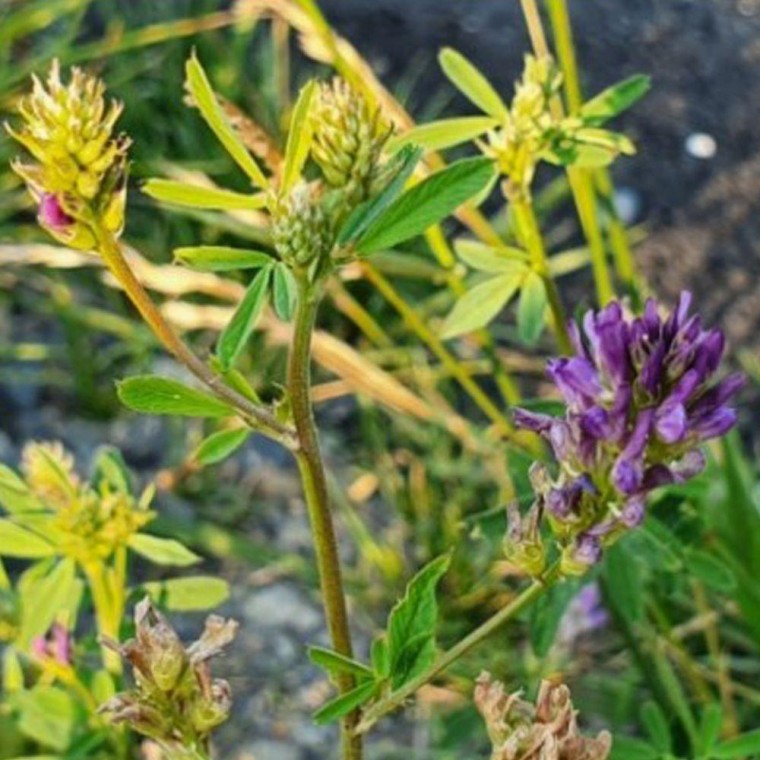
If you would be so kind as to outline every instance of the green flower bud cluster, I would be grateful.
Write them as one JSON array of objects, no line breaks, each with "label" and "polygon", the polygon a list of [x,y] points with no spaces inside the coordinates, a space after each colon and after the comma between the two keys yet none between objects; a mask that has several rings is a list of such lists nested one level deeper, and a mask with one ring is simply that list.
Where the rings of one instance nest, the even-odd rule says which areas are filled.
[{"label": "green flower bud cluster", "polygon": [[331,187],[343,190],[355,202],[359,202],[370,196],[380,168],[380,158],[383,147],[390,133],[389,129],[383,122],[378,109],[373,109],[364,97],[358,93],[344,80],[337,78],[321,86],[311,112],[313,131],[311,155],[320,168],[326,183]]},{"label": "green flower bud cluster", "polygon": [[238,623],[212,615],[208,618],[202,636],[191,645],[185,646],[169,623],[146,598],[135,607],[136,638],[122,645],[106,641],[132,666],[135,683],[133,690],[118,694],[100,708],[101,712],[108,714],[114,723],[125,723],[138,732],[178,752],[202,746],[211,732],[228,718],[232,704],[231,688],[225,680],[211,678],[210,660],[222,652],[236,635]]},{"label": "green flower bud cluster", "polygon": [[45,86],[35,76],[32,94],[22,97],[17,108],[24,122],[18,131],[6,125],[11,136],[24,146],[34,159],[34,163],[14,162],[13,168],[25,182],[39,206],[39,222],[57,239],[69,246],[87,250],[96,242],[91,226],[96,222],[115,234],[120,234],[124,223],[126,168],[129,139],[122,135],[114,136],[113,129],[122,109],[121,104],[114,102],[107,104],[104,95],[105,87],[102,81],[74,67],[69,84],[62,84],[58,62],[54,60]]},{"label": "green flower bud cluster", "polygon": [[300,183],[284,198],[278,200],[273,210],[271,231],[275,249],[282,260],[294,269],[307,269],[331,248],[334,236],[333,226],[322,202],[322,192],[317,184]]}]

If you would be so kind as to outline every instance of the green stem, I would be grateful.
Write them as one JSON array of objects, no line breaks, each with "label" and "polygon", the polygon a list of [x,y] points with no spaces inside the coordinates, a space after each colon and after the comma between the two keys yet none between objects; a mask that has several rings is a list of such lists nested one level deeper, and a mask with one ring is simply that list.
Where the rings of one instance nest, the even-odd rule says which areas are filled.
[{"label": "green stem", "polygon": [[[293,338],[289,356],[287,381],[289,396],[299,447],[295,454],[301,477],[311,525],[325,613],[333,647],[339,653],[350,658],[353,654],[337,541],[330,508],[327,482],[314,419],[311,396],[311,342],[321,296],[316,287],[300,277]],[[342,760],[361,760],[363,754],[361,737],[354,732],[360,714],[355,711],[342,720]],[[347,673],[340,676],[337,686],[342,694],[349,691],[356,685],[353,676]]]},{"label": "green stem", "polygon": [[180,338],[164,318],[124,258],[120,245],[113,235],[103,230],[95,229],[99,246],[98,251],[111,272],[122,287],[144,320],[167,350],[221,399],[231,405],[250,426],[261,431],[288,448],[294,447],[291,430],[276,419],[269,410],[255,404],[224,383]]},{"label": "green stem", "polygon": [[[81,565],[87,579],[92,597],[99,637],[119,641],[119,628],[121,621],[121,614],[115,607],[115,601],[109,591],[108,584],[104,574],[106,567],[99,563]],[[110,672],[119,675],[122,671],[122,663],[119,654],[106,646],[101,645],[101,649],[104,665]]]},{"label": "green stem", "polygon": [[[563,80],[568,111],[571,115],[579,111],[583,103],[583,98],[571,25],[566,0],[546,0],[558,61],[563,74]],[[624,285],[635,295],[637,291],[635,264],[625,228],[620,219],[612,199],[614,189],[608,170],[601,168],[593,172],[593,179],[599,192],[609,218],[608,227],[609,242],[613,253],[617,273]]]},{"label": "green stem", "polygon": [[434,663],[421,674],[383,698],[366,711],[356,731],[362,733],[366,732],[381,718],[398,707],[416,692],[420,688],[428,683],[468,652],[495,632],[552,587],[559,577],[558,567],[554,566],[541,578],[535,580],[510,603],[439,657]]},{"label": "green stem", "polygon": [[530,255],[533,269],[543,279],[545,286],[552,318],[553,327],[560,350],[567,354],[572,353],[572,345],[567,326],[567,317],[555,282],[550,273],[546,252],[538,223],[531,200],[519,197],[512,199],[512,209],[518,234]]}]

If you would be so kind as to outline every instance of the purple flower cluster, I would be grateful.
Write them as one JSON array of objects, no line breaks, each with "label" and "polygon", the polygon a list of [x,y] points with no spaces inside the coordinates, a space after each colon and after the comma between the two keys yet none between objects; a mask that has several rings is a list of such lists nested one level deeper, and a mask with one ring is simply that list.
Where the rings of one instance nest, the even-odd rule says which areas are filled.
[{"label": "purple flower cluster", "polygon": [[647,494],[660,485],[685,481],[702,471],[706,460],[698,446],[706,440],[726,434],[736,422],[736,413],[729,402],[745,383],[742,374],[733,374],[718,383],[712,382],[724,352],[724,337],[720,329],[703,330],[699,315],[688,315],[692,295],[683,292],[675,309],[665,319],[660,316],[656,303],[650,298],[641,317],[631,318],[616,301],[597,313],[586,313],[582,331],[571,325],[575,356],[550,360],[547,371],[566,402],[566,416],[559,418],[516,409],[515,424],[539,433],[549,441],[561,469],[557,478],[533,478],[548,518],[565,551],[563,555],[567,567],[579,572],[600,559],[603,547],[643,520]]}]

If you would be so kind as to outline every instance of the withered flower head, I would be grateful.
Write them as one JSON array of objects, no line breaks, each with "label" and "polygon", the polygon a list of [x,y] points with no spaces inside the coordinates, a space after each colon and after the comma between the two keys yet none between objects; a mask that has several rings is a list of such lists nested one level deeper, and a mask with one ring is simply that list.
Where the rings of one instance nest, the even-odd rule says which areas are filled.
[{"label": "withered flower head", "polygon": [[185,648],[170,624],[147,597],[135,607],[136,638],[122,645],[112,642],[105,642],[120,653],[132,667],[135,685],[132,690],[117,695],[101,707],[101,712],[108,713],[113,721],[126,723],[135,731],[179,750],[204,741],[211,731],[228,718],[232,703],[231,689],[226,681],[211,677],[210,658],[217,657],[236,636],[238,622],[213,615],[207,619],[204,631],[198,640]]},{"label": "withered flower head", "polygon": [[18,110],[23,122],[18,131],[6,124],[6,130],[31,153],[32,163],[15,160],[12,167],[25,182],[38,204],[38,218],[41,225],[54,237],[69,246],[88,250],[94,243],[93,224],[100,224],[111,233],[120,234],[124,221],[125,188],[127,151],[130,141],[123,135],[114,136],[113,130],[123,106],[116,102],[107,103],[104,96],[105,84],[75,67],[67,84],[62,83],[58,61],[54,61],[45,84],[34,76],[32,93],[20,99]]},{"label": "withered flower head", "polygon": [[504,685],[484,672],[478,679],[474,697],[475,703],[485,721],[493,749],[491,760],[606,760],[610,753],[612,741],[611,735],[604,730],[595,737],[586,737],[581,734],[577,724],[577,712],[573,706],[569,689],[564,685],[543,680],[535,705],[523,699],[520,692],[506,693]]}]

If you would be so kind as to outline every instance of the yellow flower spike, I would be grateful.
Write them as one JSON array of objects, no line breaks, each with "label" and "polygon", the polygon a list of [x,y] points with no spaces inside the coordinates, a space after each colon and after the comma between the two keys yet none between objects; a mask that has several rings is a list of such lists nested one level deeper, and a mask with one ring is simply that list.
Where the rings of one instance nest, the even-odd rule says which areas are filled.
[{"label": "yellow flower spike", "polygon": [[33,75],[31,93],[21,99],[17,110],[23,121],[20,130],[5,125],[9,134],[30,153],[35,163],[12,162],[13,169],[24,181],[39,206],[38,221],[51,235],[70,247],[87,250],[96,244],[94,228],[100,225],[117,236],[124,227],[127,154],[130,142],[126,136],[113,136],[114,126],[122,111],[122,105],[117,102],[106,103],[104,82],[77,68],[72,69],[68,84],[62,83],[59,64],[54,60],[45,84]]}]

